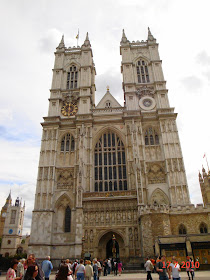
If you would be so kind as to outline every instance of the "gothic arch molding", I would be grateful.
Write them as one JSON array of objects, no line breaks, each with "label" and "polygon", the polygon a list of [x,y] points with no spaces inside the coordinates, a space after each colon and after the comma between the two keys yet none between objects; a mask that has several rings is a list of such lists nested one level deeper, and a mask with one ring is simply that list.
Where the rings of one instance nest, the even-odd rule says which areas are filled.
[{"label": "gothic arch molding", "polygon": [[68,134],[71,134],[74,138],[75,140],[75,132],[71,130],[72,131],[65,131],[63,132],[59,135],[57,143],[60,144],[61,144],[61,142],[64,136]]},{"label": "gothic arch molding", "polygon": [[[64,206],[69,206],[71,209],[73,205],[71,204],[73,204],[71,198],[67,195],[69,194],[64,193],[55,201],[54,206],[55,210],[56,209],[63,205]],[[63,202],[65,203],[62,203]]]},{"label": "gothic arch molding", "polygon": [[72,59],[70,62],[65,65],[63,69],[64,69],[64,72],[67,72],[68,71],[68,67],[69,69],[71,65],[74,65],[78,67],[78,71],[80,71],[81,66],[80,62],[79,64],[75,59]]},{"label": "gothic arch molding", "polygon": [[169,199],[165,192],[159,188],[155,189],[157,190],[154,190],[150,198],[150,204],[153,205],[169,205]]},{"label": "gothic arch molding", "polygon": [[115,229],[110,229],[100,232],[99,233],[97,237],[96,238],[96,242],[97,246],[98,246],[102,238],[107,234],[111,232],[111,233],[119,235],[122,239],[124,243],[125,244],[126,244],[125,242],[125,238],[122,233]]},{"label": "gothic arch molding", "polygon": [[151,62],[148,58],[141,54],[142,55],[140,55],[137,57],[133,59],[133,65],[135,66],[138,60],[142,60],[141,59],[146,61],[148,64],[148,66]]},{"label": "gothic arch molding", "polygon": [[112,132],[116,133],[118,137],[122,140],[123,143],[125,148],[126,148],[126,141],[125,137],[121,131],[115,127],[111,126],[107,126],[105,127],[100,129],[95,135],[93,139],[93,149],[96,145],[96,144],[101,136],[105,133],[109,131]]}]

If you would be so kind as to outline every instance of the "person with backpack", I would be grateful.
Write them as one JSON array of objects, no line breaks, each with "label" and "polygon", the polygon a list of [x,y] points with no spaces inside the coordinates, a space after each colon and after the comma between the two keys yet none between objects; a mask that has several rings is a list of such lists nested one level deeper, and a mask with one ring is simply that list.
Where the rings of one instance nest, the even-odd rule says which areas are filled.
[{"label": "person with backpack", "polygon": [[153,280],[152,275],[151,277],[152,270],[153,272],[154,267],[152,263],[149,258],[148,256],[146,259],[146,261],[144,265],[145,269],[146,267],[147,276],[147,280]]}]

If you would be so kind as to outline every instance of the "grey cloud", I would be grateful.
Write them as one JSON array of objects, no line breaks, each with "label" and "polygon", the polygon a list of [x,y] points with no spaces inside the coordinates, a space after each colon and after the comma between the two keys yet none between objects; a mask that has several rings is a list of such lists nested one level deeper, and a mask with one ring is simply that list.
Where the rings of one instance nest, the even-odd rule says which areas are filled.
[{"label": "grey cloud", "polygon": [[189,91],[192,93],[194,93],[198,91],[202,86],[202,82],[201,79],[195,76],[191,76],[187,77],[181,80],[182,85]]},{"label": "grey cloud", "polygon": [[41,51],[45,53],[49,53],[52,54],[52,53],[58,45],[61,39],[62,33],[60,32],[56,29],[49,29],[46,34],[43,34],[43,37],[38,41],[38,45]]},{"label": "grey cloud", "polygon": [[207,55],[209,54],[205,51],[203,51],[199,53],[196,57],[196,62],[203,65],[207,66],[209,65],[210,67],[210,55]]}]

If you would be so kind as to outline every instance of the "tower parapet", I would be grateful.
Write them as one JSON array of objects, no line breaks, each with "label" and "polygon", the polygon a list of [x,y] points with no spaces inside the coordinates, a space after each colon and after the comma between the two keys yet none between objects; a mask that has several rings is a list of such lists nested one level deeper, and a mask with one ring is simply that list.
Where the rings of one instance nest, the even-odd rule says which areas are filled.
[{"label": "tower parapet", "polygon": [[202,195],[203,201],[203,202],[205,206],[209,204],[210,206],[210,171],[206,172],[205,168],[202,168],[202,175],[199,171],[199,181]]}]

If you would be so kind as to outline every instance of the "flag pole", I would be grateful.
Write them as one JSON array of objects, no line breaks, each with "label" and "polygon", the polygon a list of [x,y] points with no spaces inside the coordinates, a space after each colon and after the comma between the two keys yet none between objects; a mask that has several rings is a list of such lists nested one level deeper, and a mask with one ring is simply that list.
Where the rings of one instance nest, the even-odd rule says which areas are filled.
[{"label": "flag pole", "polygon": [[77,42],[77,48],[78,46],[79,34],[79,29],[78,29]]},{"label": "flag pole", "polygon": [[207,158],[207,155],[206,157],[206,161],[208,169],[208,173],[209,171],[209,166]]}]

